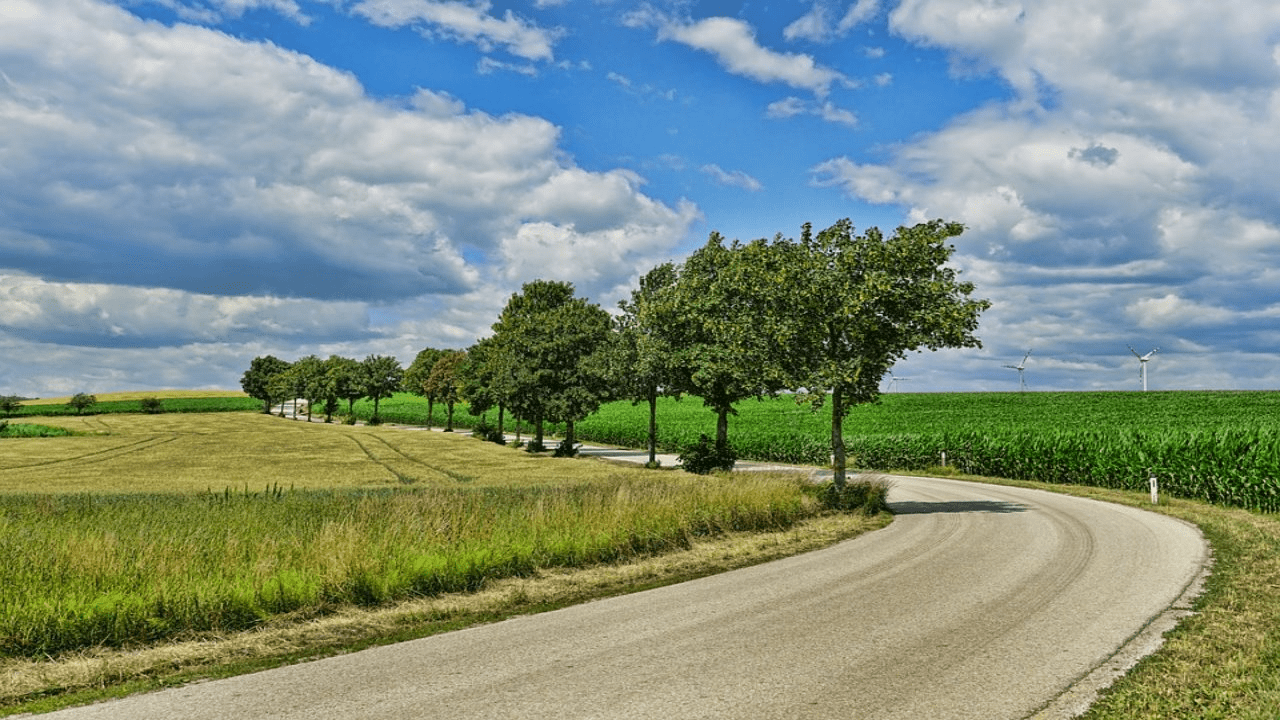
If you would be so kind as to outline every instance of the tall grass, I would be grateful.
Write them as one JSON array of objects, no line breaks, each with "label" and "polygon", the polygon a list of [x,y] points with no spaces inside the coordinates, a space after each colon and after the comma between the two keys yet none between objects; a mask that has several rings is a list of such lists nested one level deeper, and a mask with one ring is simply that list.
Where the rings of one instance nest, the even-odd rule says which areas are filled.
[{"label": "tall grass", "polygon": [[282,612],[321,613],[340,604],[372,605],[416,595],[479,589],[488,579],[529,574],[542,568],[586,565],[686,547],[693,536],[736,530],[780,529],[819,512],[819,500],[797,481],[763,478],[710,480],[663,473],[644,480],[617,478],[572,486],[447,488],[375,491],[286,491],[276,486],[260,493],[227,492],[196,495],[0,495],[0,653],[8,655],[40,655],[90,646],[148,642],[192,633],[246,629]]}]

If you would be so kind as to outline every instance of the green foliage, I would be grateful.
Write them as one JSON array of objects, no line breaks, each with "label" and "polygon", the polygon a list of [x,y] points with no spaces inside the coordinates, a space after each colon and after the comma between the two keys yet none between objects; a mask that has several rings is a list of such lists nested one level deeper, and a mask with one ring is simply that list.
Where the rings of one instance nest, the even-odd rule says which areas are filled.
[{"label": "green foliage", "polygon": [[162,400],[157,397],[147,397],[139,400],[139,406],[142,412],[149,414],[158,414],[164,412],[164,405]]},{"label": "green foliage", "polygon": [[374,411],[371,419],[375,424],[381,420],[378,413],[378,409],[380,400],[391,396],[400,388],[403,378],[403,370],[394,357],[370,355],[361,363],[363,390],[363,396],[370,398],[374,404]]},{"label": "green foliage", "polygon": [[729,444],[719,444],[706,434],[702,434],[696,442],[685,447],[678,458],[681,466],[686,472],[705,475],[718,470],[731,471],[737,459],[737,454]]},{"label": "green foliage", "polygon": [[256,357],[252,360],[249,369],[241,376],[241,386],[245,393],[251,397],[263,401],[263,413],[270,413],[272,405],[280,400],[284,399],[275,394],[275,387],[272,383],[274,377],[289,369],[289,363],[270,355]]},{"label": "green foliage", "polygon": [[506,440],[502,431],[495,425],[490,424],[486,419],[482,417],[479,422],[475,423],[472,431],[472,435],[483,440],[501,445],[506,445]]},{"label": "green foliage", "polygon": [[82,414],[87,409],[96,404],[97,400],[94,395],[85,393],[77,393],[69,399],[67,406],[72,409],[78,414]]},{"label": "green foliage", "polygon": [[0,396],[0,415],[10,416],[16,414],[22,407],[22,402],[17,396]]},{"label": "green foliage", "polygon": [[0,437],[5,438],[64,437],[74,435],[72,431],[62,428],[31,424],[12,423],[7,420],[0,420]]}]

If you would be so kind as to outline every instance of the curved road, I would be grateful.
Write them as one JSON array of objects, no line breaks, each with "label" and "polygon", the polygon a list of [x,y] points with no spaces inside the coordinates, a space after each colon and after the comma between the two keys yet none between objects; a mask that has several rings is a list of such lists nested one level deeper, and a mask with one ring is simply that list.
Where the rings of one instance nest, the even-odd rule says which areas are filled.
[{"label": "curved road", "polygon": [[[1031,490],[923,478],[896,478],[891,498],[899,517],[887,528],[817,552],[667,587],[324,660],[54,713],[45,717],[196,720],[268,718],[293,720],[591,718],[611,719],[930,718],[1026,718],[1042,710],[1094,669],[1109,664],[1120,647],[1177,602],[1208,560],[1208,549],[1196,528],[1164,516],[1125,507]],[[1067,717],[1056,705],[1041,715]]]}]

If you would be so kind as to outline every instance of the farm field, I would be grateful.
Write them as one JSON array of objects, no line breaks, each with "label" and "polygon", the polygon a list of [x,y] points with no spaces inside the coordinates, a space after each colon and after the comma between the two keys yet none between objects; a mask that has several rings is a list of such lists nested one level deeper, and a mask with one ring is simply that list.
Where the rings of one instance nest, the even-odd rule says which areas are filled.
[{"label": "farm field", "polygon": [[[159,398],[162,412],[182,413],[235,412],[260,411],[263,404],[238,391],[158,391],[154,392],[125,392],[94,395],[98,401],[82,414],[112,414],[144,412],[143,401],[149,398]],[[81,414],[67,405],[69,397],[23,400],[14,418]]]},{"label": "farm field", "polygon": [[[1146,392],[885,394],[880,404],[855,407],[843,424],[851,468],[922,471],[945,464],[958,471],[977,475],[1143,491],[1153,473],[1167,493],[1180,497],[1271,512],[1280,511],[1280,392]],[[739,414],[729,419],[729,440],[742,459],[828,465],[830,409],[814,411],[785,396],[738,403]],[[614,401],[579,423],[576,430],[580,440],[634,447],[646,445],[647,406]],[[696,398],[663,399],[658,408],[659,446],[675,451],[714,431],[715,415]],[[405,394],[385,403],[384,418],[394,421],[425,423],[425,401]],[[456,425],[474,421],[463,412],[455,412]]]},{"label": "farm field", "polygon": [[296,423],[260,414],[120,415],[48,418],[41,421],[81,433],[62,438],[5,438],[0,447],[0,629],[0,657],[32,657],[99,646],[127,646],[198,634],[249,629],[283,613],[327,613],[342,605],[373,606],[407,598],[476,590],[495,578],[529,575],[543,569],[605,563],[687,548],[694,538],[734,531],[779,531],[823,512],[814,492],[794,476],[764,475],[729,480],[535,456],[457,435],[377,428]]}]

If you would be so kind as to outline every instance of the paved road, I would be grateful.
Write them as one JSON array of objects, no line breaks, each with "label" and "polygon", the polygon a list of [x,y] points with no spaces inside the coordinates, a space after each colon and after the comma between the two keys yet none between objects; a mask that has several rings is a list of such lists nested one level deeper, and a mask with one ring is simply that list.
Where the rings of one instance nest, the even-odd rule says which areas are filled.
[{"label": "paved road", "polygon": [[52,714],[50,719],[209,720],[263,718],[287,720],[588,718],[611,719],[931,718],[1027,718],[1113,656],[1134,634],[1175,604],[1203,567],[1208,551],[1197,529],[1166,517],[1129,508],[1030,490],[931,479],[901,478],[889,496],[899,517],[887,528],[820,551],[682,584],[276,670],[195,685]]}]

